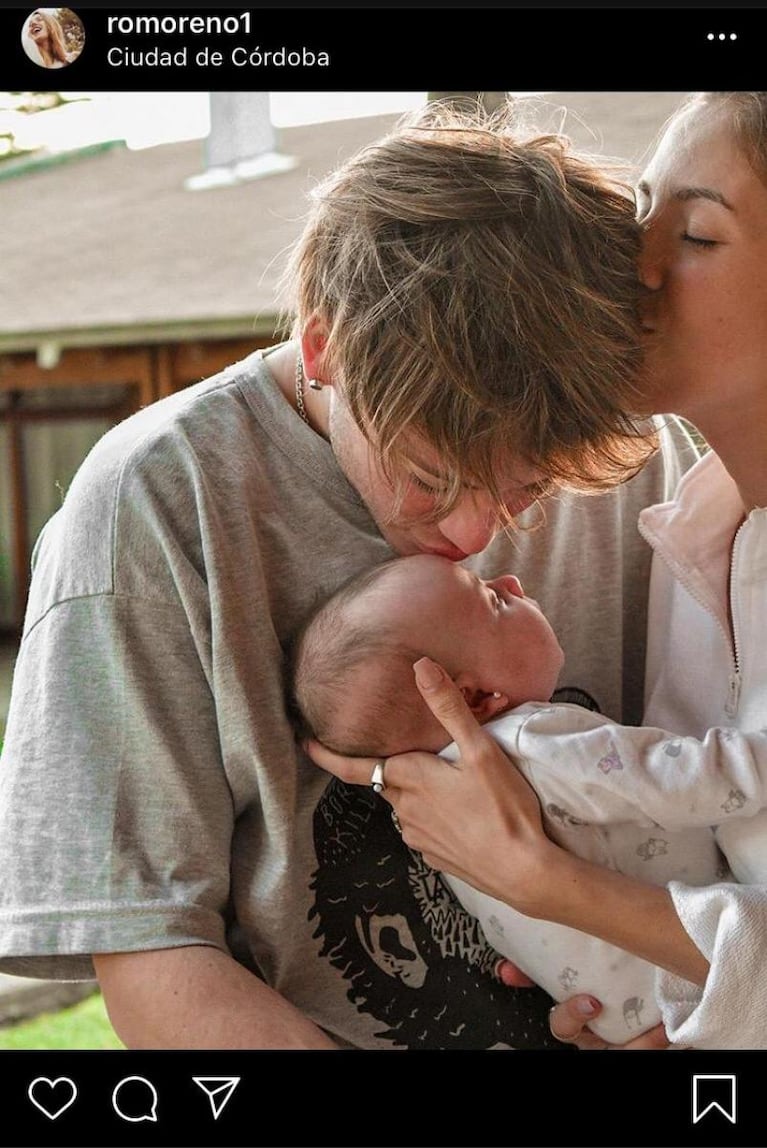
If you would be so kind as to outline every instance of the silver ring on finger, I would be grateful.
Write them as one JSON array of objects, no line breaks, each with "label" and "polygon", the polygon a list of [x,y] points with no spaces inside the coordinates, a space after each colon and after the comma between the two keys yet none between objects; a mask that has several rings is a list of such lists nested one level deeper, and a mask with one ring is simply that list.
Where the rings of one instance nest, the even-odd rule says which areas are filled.
[{"label": "silver ring on finger", "polygon": [[382,793],[385,788],[384,770],[385,772],[386,761],[382,760],[375,763],[372,773],[370,783],[374,792],[378,794]]}]

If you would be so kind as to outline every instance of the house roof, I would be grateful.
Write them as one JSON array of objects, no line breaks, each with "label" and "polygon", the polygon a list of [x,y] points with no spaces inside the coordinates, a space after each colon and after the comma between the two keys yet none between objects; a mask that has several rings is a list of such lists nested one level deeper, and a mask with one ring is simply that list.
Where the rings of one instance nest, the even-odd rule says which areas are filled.
[{"label": "house roof", "polygon": [[[0,218],[2,222],[0,351],[29,351],[47,340],[63,345],[85,346],[208,337],[247,336],[273,328],[277,282],[286,249],[299,233],[309,188],[348,155],[385,132],[397,117],[388,115],[303,126],[280,132],[281,151],[297,159],[294,169],[230,186],[189,191],[184,182],[204,169],[203,141],[183,142],[133,152],[122,146],[91,149],[61,162],[34,164],[0,181]],[[680,93],[556,93],[548,98],[552,109],[569,109],[564,128],[579,147],[636,160],[681,98]]]}]

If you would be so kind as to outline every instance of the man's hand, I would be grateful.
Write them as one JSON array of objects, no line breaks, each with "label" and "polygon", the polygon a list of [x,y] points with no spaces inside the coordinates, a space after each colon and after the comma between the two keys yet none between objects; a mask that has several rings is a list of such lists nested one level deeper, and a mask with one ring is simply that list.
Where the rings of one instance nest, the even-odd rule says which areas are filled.
[{"label": "man's hand", "polygon": [[508,987],[523,988],[535,987],[535,981],[526,974],[516,965],[505,957],[501,957],[496,963],[494,970],[496,978],[504,985]]}]

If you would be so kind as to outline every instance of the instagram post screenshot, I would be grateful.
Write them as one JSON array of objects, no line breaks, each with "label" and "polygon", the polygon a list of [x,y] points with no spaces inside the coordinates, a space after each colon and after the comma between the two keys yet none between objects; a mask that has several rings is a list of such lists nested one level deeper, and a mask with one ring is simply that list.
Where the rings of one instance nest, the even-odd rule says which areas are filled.
[{"label": "instagram post screenshot", "polygon": [[751,8],[235,8],[180,6],[13,7],[0,11],[0,1061],[0,1094],[14,1145],[182,1146],[762,1145],[767,998],[767,92],[759,92],[767,15]]}]

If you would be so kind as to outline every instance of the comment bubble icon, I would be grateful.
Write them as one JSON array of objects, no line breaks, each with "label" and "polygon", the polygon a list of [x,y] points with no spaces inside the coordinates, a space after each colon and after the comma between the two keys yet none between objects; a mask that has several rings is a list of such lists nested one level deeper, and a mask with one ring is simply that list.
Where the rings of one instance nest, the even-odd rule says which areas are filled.
[{"label": "comment bubble icon", "polygon": [[136,1123],[146,1121],[157,1122],[157,1112],[158,1096],[154,1085],[144,1077],[138,1076],[129,1076],[118,1082],[112,1094],[112,1104],[115,1111],[123,1120]]}]

